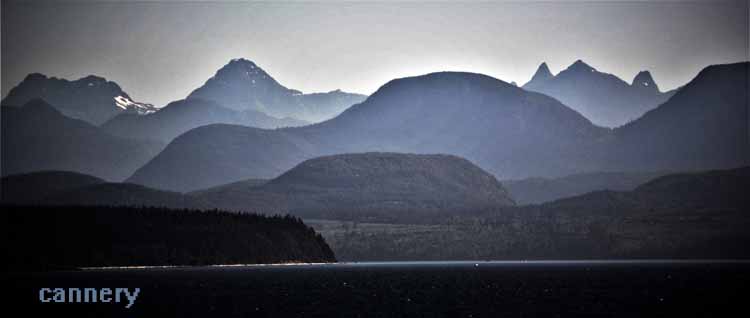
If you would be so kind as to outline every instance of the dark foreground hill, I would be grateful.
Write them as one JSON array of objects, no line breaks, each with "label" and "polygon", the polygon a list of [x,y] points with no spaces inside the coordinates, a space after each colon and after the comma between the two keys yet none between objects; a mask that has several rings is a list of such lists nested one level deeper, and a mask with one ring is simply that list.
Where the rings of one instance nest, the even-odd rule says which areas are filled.
[{"label": "dark foreground hill", "polygon": [[216,208],[202,203],[196,197],[184,195],[180,193],[153,189],[139,185],[126,183],[110,183],[95,177],[72,172],[56,171],[46,171],[26,174],[13,175],[2,178],[2,196],[0,203],[17,205],[74,206],[128,206],[159,207],[181,209],[211,209]]},{"label": "dark foreground hill", "polygon": [[102,179],[87,175],[73,172],[63,171],[43,171],[31,173],[6,176],[1,179],[0,198],[0,202],[7,204],[39,204],[46,197],[54,194],[92,185],[101,184],[107,182]]},{"label": "dark foreground hill", "polygon": [[2,106],[2,144],[2,176],[7,175],[49,170],[72,171],[91,175],[111,181],[121,181],[159,152],[164,147],[160,142],[142,141],[112,136],[101,129],[81,120],[68,118],[47,103],[39,99],[35,99],[20,107]]},{"label": "dark foreground hill", "polygon": [[657,177],[667,174],[667,172],[594,172],[590,173],[576,174],[558,178],[530,178],[518,180],[503,180],[502,182],[519,205],[543,203],[567,197],[579,195],[598,190],[629,191],[634,189],[638,186]]},{"label": "dark foreground hill", "polygon": [[0,230],[6,237],[1,243],[4,269],[25,271],[87,267],[117,266],[240,264],[298,262],[329,262],[336,261],[333,254],[321,236],[298,219],[291,217],[268,217],[251,214],[236,214],[224,212],[200,212],[196,211],[125,207],[116,208],[98,207],[37,207],[3,206],[2,220]]},{"label": "dark foreground hill", "polygon": [[225,209],[269,212],[278,211],[303,217],[326,218],[401,218],[401,214],[439,213],[449,211],[456,214],[467,211],[506,206],[515,204],[501,184],[490,174],[465,159],[448,155],[427,155],[384,153],[364,153],[328,156],[307,160],[276,178],[261,184],[254,182],[242,182],[197,192],[192,195],[209,205]]},{"label": "dark foreground hill", "polygon": [[316,221],[309,223],[321,232],[341,260],[352,261],[381,260],[512,259],[544,259],[685,258],[689,259],[708,258],[721,259],[750,258],[750,232],[746,231],[750,223],[750,199],[745,193],[750,185],[750,167],[738,169],[669,175],[655,179],[630,191],[599,191],[539,205],[499,208],[476,212],[467,217],[420,218],[421,223],[378,224],[370,223],[331,221]]},{"label": "dark foreground hill", "polygon": [[186,208],[193,209],[206,209],[213,208],[204,204],[192,197],[175,192],[152,189],[140,185],[125,183],[105,183],[81,187],[65,191],[61,191],[46,197],[40,201],[42,205],[89,206],[130,206],[163,207],[182,209]]}]

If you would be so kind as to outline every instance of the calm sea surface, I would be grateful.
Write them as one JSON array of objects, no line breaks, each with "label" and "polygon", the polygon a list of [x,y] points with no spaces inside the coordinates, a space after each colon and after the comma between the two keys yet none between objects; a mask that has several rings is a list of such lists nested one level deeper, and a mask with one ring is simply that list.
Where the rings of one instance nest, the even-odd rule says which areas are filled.
[{"label": "calm sea surface", "polygon": [[[98,317],[109,316],[144,317],[150,316],[201,317],[631,317],[639,316],[696,317],[737,316],[736,309],[748,316],[750,297],[750,261],[467,261],[463,262],[396,262],[155,268],[99,269],[43,273],[6,273],[1,277],[5,293],[4,310],[17,306],[31,316],[48,314]],[[141,288],[138,297],[130,309],[125,309],[123,304],[104,303],[72,304],[40,303],[38,290],[45,288]]]}]

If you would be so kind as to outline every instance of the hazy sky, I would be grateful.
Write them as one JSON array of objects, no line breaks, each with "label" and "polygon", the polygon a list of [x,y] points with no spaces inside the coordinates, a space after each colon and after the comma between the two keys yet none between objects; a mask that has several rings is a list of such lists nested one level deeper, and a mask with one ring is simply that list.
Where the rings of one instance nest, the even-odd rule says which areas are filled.
[{"label": "hazy sky", "polygon": [[472,71],[523,84],[530,78],[540,62],[546,61],[554,74],[580,58],[601,71],[612,73],[630,82],[638,71],[648,69],[663,90],[684,84],[706,65],[748,60],[748,2],[646,2],[404,3],[395,2],[355,3],[328,2],[320,3],[110,2],[16,2],[3,0],[2,4],[1,83],[2,97],[31,71],[74,80],[92,73],[117,82],[136,100],[163,106],[170,101],[183,98],[203,83],[232,58],[243,57],[254,61],[285,86],[307,92],[337,89],[370,94],[389,79],[446,70]]}]

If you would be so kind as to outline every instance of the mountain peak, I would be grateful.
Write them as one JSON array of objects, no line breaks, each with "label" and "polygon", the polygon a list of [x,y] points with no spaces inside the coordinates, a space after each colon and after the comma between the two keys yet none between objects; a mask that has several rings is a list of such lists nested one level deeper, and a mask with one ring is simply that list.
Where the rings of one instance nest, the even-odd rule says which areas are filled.
[{"label": "mountain peak", "polygon": [[107,80],[103,77],[98,76],[94,75],[89,75],[80,79],[79,80],[79,81],[90,82],[107,82]]},{"label": "mountain peak", "polygon": [[304,94],[300,91],[285,87],[277,81],[267,72],[250,60],[242,58],[234,58],[222,67],[201,86],[195,89],[188,95],[187,99],[198,98],[215,102],[227,108],[238,111],[255,110],[277,118],[292,117],[316,122],[331,118],[350,106],[363,100],[364,96],[333,93]]},{"label": "mountain peak", "polygon": [[539,66],[529,82],[525,83],[523,87],[528,89],[532,89],[540,86],[549,81],[549,80],[554,78],[554,76],[549,69],[546,62],[542,62]]},{"label": "mountain peak", "polygon": [[255,85],[255,79],[270,79],[270,76],[253,62],[243,58],[235,58],[230,61],[220,69],[219,69],[214,77],[221,80],[232,81],[238,80],[241,82],[248,81]]},{"label": "mountain peak", "polygon": [[596,69],[587,64],[583,61],[580,59],[578,59],[565,70],[567,70],[577,72],[594,72],[597,70]]},{"label": "mountain peak", "polygon": [[249,65],[255,66],[257,67],[255,63],[250,60],[243,58],[235,58],[231,60],[230,61],[227,65],[227,66],[232,65],[246,65],[251,66]]},{"label": "mountain peak", "polygon": [[260,69],[253,61],[243,58],[236,58],[231,60],[219,71],[226,69],[238,69],[247,70]]},{"label": "mountain peak", "polygon": [[645,89],[658,91],[658,87],[654,81],[649,71],[640,71],[634,78],[632,82],[631,86]]},{"label": "mountain peak", "polygon": [[24,81],[35,80],[44,80],[49,78],[45,75],[41,73],[29,73],[24,79]]},{"label": "mountain peak", "polygon": [[554,77],[547,65],[546,62],[542,62],[535,73],[532,78],[532,81],[537,80],[545,80]]}]

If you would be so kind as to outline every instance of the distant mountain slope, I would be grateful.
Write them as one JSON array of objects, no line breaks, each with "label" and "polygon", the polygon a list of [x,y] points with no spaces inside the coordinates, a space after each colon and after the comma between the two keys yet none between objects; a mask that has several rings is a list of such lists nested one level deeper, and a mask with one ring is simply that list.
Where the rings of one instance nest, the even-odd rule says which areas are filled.
[{"label": "distant mountain slope", "polygon": [[303,139],[289,133],[289,129],[269,130],[234,125],[216,124],[201,127],[191,130],[176,138],[160,153],[147,164],[137,170],[127,182],[145,185],[153,188],[184,192],[207,188],[250,178],[269,178],[277,176],[305,159],[312,157],[317,150]]},{"label": "distant mountain slope", "polygon": [[[302,115],[298,115],[299,118],[305,119],[311,122],[319,122],[333,118],[351,106],[364,101],[367,97],[366,95],[344,92],[338,89],[332,91],[321,93],[313,93],[296,95],[300,104],[305,106],[302,111]],[[293,118],[298,116],[291,115]]]},{"label": "distant mountain slope", "polygon": [[42,100],[37,99],[29,102],[22,107],[2,106],[2,145],[2,175],[7,175],[49,170],[72,171],[91,175],[113,181],[122,180],[164,148],[161,143],[140,141],[117,137],[107,134],[99,128],[82,121],[66,117]]},{"label": "distant mountain slope", "polygon": [[147,114],[158,110],[152,105],[133,101],[131,97],[121,89],[119,85],[103,78],[91,75],[74,81],[70,81],[53,77],[48,77],[42,74],[35,73],[29,75],[17,86],[10,90],[7,97],[2,101],[2,105],[21,106],[34,99],[41,99],[52,105],[67,117],[84,120],[94,125],[98,125],[121,113]]},{"label": "distant mountain slope", "polygon": [[228,193],[236,191],[240,192],[240,195],[244,193],[248,189],[259,187],[267,182],[271,179],[248,179],[223,185],[189,192],[186,194],[193,195],[199,195],[219,193]]},{"label": "distant mountain slope", "polygon": [[750,86],[750,62],[710,66],[704,69],[691,81],[679,90],[666,102],[637,120],[614,130],[613,135],[600,152],[608,170],[621,171],[698,170],[731,168],[750,164],[750,117],[748,113],[748,90]]},{"label": "distant mountain slope", "polygon": [[193,98],[194,99],[175,101],[155,112],[144,116],[129,114],[121,114],[103,124],[102,128],[113,135],[143,139],[154,139],[168,142],[183,133],[191,129],[210,124],[232,124],[263,128],[270,128],[300,126],[309,123],[291,118],[275,118],[258,111],[251,110],[237,111],[226,108],[210,101]]},{"label": "distant mountain slope", "polygon": [[201,209],[210,209],[215,208],[199,202],[195,197],[186,196],[176,192],[164,191],[152,189],[138,185],[123,183],[109,183],[101,179],[80,173],[61,171],[44,171],[25,174],[12,175],[2,178],[2,197],[0,202],[4,204],[39,205],[94,206],[138,206]]},{"label": "distant mountain slope", "polygon": [[598,190],[629,191],[644,183],[667,173],[668,172],[593,172],[591,173],[576,174],[558,178],[532,178],[517,180],[503,180],[502,183],[508,190],[518,204],[536,204],[573,196],[579,195]]},{"label": "distant mountain slope", "polygon": [[125,183],[102,183],[81,187],[65,191],[61,191],[45,197],[41,204],[48,205],[87,206],[126,206],[149,207],[160,207],[186,209],[209,209],[210,207],[201,203],[194,198],[175,192],[164,191],[152,189],[138,185]]},{"label": "distant mountain slope", "polygon": [[564,104],[579,112],[595,124],[608,127],[614,127],[622,125],[637,118],[665,101],[671,96],[672,92],[662,93],[648,71],[641,71],[630,84],[611,74],[600,72],[579,59],[570,66],[556,75],[552,75],[546,63],[542,63],[537,71],[530,81],[522,87],[528,90],[543,93],[559,100]]},{"label": "distant mountain slope", "polygon": [[365,101],[350,108],[335,118],[316,125],[270,131],[223,125],[208,126],[193,130],[179,137],[152,161],[137,171],[128,181],[152,187],[181,191],[189,191],[246,179],[274,177],[306,159],[323,155],[377,151],[419,153],[447,153],[464,157],[501,178],[521,178],[536,175],[566,175],[584,169],[588,164],[580,149],[589,145],[609,131],[593,125],[584,117],[553,99],[541,94],[529,92],[488,76],[470,73],[444,72],[390,81]]},{"label": "distant mountain slope", "polygon": [[256,183],[238,183],[198,192],[193,194],[202,201],[223,209],[236,210],[292,213],[299,216],[323,218],[345,215],[396,215],[400,213],[433,213],[443,211],[451,211],[459,214],[463,211],[513,205],[515,204],[502,186],[494,177],[465,159],[447,155],[427,155],[384,153],[364,153],[328,156],[307,160],[278,177],[260,185]]},{"label": "distant mountain slope", "polygon": [[21,203],[30,204],[34,204],[38,203],[44,198],[55,193],[61,192],[92,185],[106,183],[102,179],[87,175],[73,172],[63,171],[44,171],[40,172],[36,172],[6,176],[1,179],[1,189],[0,202],[17,204]]},{"label": "distant mountain slope", "polygon": [[[455,72],[442,72],[413,77],[393,80],[384,85],[364,102],[354,106],[332,120],[299,129],[305,134],[317,137],[316,142],[332,153],[379,151],[452,154],[464,157],[502,178],[536,175],[559,175],[578,170],[576,162],[565,160],[569,156],[575,155],[574,150],[607,133],[607,130],[594,126],[584,117],[550,97],[524,90],[494,78],[482,74]],[[547,160],[551,156],[559,157],[556,161]]]},{"label": "distant mountain slope", "polygon": [[291,117],[312,122],[317,122],[331,118],[352,105],[362,101],[367,97],[363,95],[347,93],[337,90],[326,93],[303,94],[298,91],[284,87],[256,64],[246,59],[234,59],[222,68],[202,86],[191,92],[187,99],[196,98],[213,101],[228,108],[240,111],[255,110],[280,118]]},{"label": "distant mountain slope", "polygon": [[657,178],[630,191],[619,192],[613,191],[597,191],[578,196],[562,199],[545,204],[544,208],[556,211],[570,210],[572,208],[580,208],[585,211],[602,210],[610,210],[615,213],[619,210],[626,210],[632,213],[647,211],[665,213],[673,213],[720,212],[729,211],[746,212],[750,205],[750,198],[746,194],[747,190],[750,185],[750,166],[741,168],[669,175]]}]

